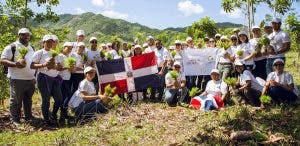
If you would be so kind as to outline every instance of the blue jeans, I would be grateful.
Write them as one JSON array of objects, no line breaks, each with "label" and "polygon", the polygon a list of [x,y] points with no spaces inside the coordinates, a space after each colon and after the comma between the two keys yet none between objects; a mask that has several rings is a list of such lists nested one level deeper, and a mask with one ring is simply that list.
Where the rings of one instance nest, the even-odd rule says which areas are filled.
[{"label": "blue jeans", "polygon": [[297,95],[294,93],[283,88],[284,87],[276,86],[272,86],[274,87],[269,87],[267,92],[270,97],[271,95],[271,97],[275,102],[279,102],[281,101],[290,103],[294,102],[297,98]]},{"label": "blue jeans", "polygon": [[49,121],[49,117],[50,111],[49,112],[50,102],[50,97],[53,96],[54,100],[52,115],[56,115],[58,111],[58,110],[62,105],[62,98],[61,87],[61,83],[57,80],[53,78],[41,73],[39,73],[37,80],[39,90],[42,97],[42,113],[45,121]]},{"label": "blue jeans", "polygon": [[168,105],[172,106],[176,106],[176,105],[178,101],[180,102],[184,102],[184,100],[187,94],[188,89],[185,87],[181,89],[166,89],[165,96],[165,101],[166,101]]},{"label": "blue jeans", "polygon": [[101,102],[101,100],[97,99],[98,100],[88,101],[83,101],[83,102],[79,104],[79,106],[75,108],[75,113],[77,117],[82,117],[80,116],[87,115],[92,116],[96,113],[104,113],[108,112],[108,110]]},{"label": "blue jeans", "polygon": [[[274,60],[279,58],[269,58],[267,59],[266,68],[266,75],[268,76],[269,73],[273,72],[273,62],[276,61]],[[285,61],[285,57],[278,57],[281,59]]]}]

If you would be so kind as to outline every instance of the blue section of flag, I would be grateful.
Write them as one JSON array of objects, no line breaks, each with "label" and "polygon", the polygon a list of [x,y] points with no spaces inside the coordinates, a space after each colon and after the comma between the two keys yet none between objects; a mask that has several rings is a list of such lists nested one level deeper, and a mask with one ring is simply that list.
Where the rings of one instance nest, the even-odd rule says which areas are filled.
[{"label": "blue section of flag", "polygon": [[159,77],[155,74],[150,74],[150,75],[139,77],[134,78],[135,86],[136,91],[140,91],[144,89],[147,89],[149,87],[158,87],[159,85],[159,81],[160,81]]},{"label": "blue section of flag", "polygon": [[96,63],[99,74],[99,75],[112,74],[122,72],[126,71],[125,70],[125,68],[124,59],[116,59],[112,60],[104,61],[99,61]]}]

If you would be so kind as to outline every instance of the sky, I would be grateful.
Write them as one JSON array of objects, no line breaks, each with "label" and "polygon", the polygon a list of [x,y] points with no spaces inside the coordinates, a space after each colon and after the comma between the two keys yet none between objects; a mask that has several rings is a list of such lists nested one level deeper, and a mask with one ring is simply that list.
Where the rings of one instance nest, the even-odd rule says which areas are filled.
[{"label": "sky", "polygon": [[[245,24],[246,20],[242,10],[238,9],[231,13],[225,13],[221,8],[221,0],[60,0],[60,4],[53,8],[56,13],[61,14],[80,14],[86,12],[92,12],[97,14],[101,14],[110,18],[123,19],[130,22],[135,22],[147,26],[151,28],[164,29],[170,27],[183,27],[191,25],[195,21],[197,21],[204,17],[208,16],[217,22],[229,22],[241,24]],[[255,15],[256,23],[257,25],[265,16],[265,14],[272,14],[273,11],[265,5],[262,4],[257,7],[257,11]],[[293,4],[293,7],[298,14],[300,14],[300,2]],[[36,5],[29,6],[37,11],[41,11],[42,9],[37,7]]]}]

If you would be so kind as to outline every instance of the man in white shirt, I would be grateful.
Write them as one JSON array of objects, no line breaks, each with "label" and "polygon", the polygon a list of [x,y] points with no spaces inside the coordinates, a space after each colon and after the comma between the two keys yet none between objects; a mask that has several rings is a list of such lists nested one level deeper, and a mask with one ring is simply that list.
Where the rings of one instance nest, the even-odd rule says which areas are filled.
[{"label": "man in white shirt", "polygon": [[283,60],[285,60],[285,53],[290,50],[290,38],[288,34],[288,33],[282,31],[281,28],[281,19],[277,18],[274,18],[272,21],[272,25],[273,31],[274,32],[269,35],[270,43],[270,45],[274,47],[274,53],[269,53],[269,56],[267,60],[266,68],[267,74],[271,73],[273,70],[273,66],[272,66],[275,59],[279,58]]},{"label": "man in white shirt", "polygon": [[282,102],[288,101],[286,102],[292,103],[298,98],[296,94],[297,94],[297,91],[295,87],[293,78],[291,74],[285,71],[284,70],[284,61],[281,59],[276,59],[273,64],[274,68],[274,72],[272,72],[268,75],[266,84],[265,85],[262,92],[262,95],[266,94],[270,95],[272,99],[276,102]]},{"label": "man in white shirt", "polygon": [[[78,43],[83,42],[84,42],[85,37],[85,33],[84,30],[77,30],[76,33],[76,42],[74,42],[73,46],[74,46],[72,50],[72,53],[76,52],[76,48],[78,47]],[[86,48],[85,51],[87,50]]]},{"label": "man in white shirt", "polygon": [[[32,97],[34,93],[35,87],[35,78],[34,76],[35,70],[30,69],[30,63],[34,52],[33,48],[29,44],[31,32],[27,28],[23,28],[18,31],[19,40],[7,46],[3,51],[1,55],[1,64],[8,67],[8,73],[7,75],[10,81],[10,117],[12,122],[16,125],[20,123],[22,103],[24,111],[25,120],[32,120],[33,116],[32,115]],[[25,47],[29,50],[24,59],[18,57],[19,53],[19,48]]]},{"label": "man in white shirt", "polygon": [[155,40],[152,36],[148,36],[147,39],[148,46],[144,51],[144,53],[148,53],[153,52],[156,47],[155,44]]},{"label": "man in white shirt", "polygon": [[[153,88],[152,87],[150,98],[150,100],[154,101],[158,101],[158,102],[162,101],[162,98],[165,85],[165,77],[167,70],[166,68],[167,64],[167,63],[171,58],[170,54],[167,49],[163,48],[163,47],[160,40],[156,40],[155,43],[156,47],[154,50],[157,59],[158,71],[159,71],[158,74],[157,74],[160,79],[160,82],[158,86]],[[158,92],[158,97],[156,97],[156,93]]]}]

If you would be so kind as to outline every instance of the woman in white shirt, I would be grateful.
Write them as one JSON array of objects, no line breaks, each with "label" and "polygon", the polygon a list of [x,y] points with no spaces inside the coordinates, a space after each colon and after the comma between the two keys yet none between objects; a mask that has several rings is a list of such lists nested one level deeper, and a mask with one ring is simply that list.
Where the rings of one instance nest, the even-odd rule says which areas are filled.
[{"label": "woman in white shirt", "polygon": [[97,95],[97,92],[92,81],[92,80],[95,76],[96,72],[96,70],[92,67],[89,66],[84,69],[85,79],[81,81],[77,90],[73,95],[70,100],[69,102],[69,106],[74,109],[77,119],[81,118],[80,117],[88,114],[88,115],[96,113],[104,113],[108,112],[108,109],[103,105],[99,95]]},{"label": "woman in white shirt", "polygon": [[[196,109],[200,108],[200,110],[211,110],[220,108],[224,107],[224,101],[227,95],[228,91],[228,89],[227,84],[220,79],[220,73],[218,69],[213,69],[210,76],[211,78],[211,80],[207,83],[205,91],[199,96],[197,96],[191,100],[191,106],[196,108]],[[198,100],[200,104],[200,107],[193,105],[194,102],[195,104],[194,100]]]},{"label": "woman in white shirt", "polygon": [[[253,59],[255,55],[255,51],[251,44],[250,45],[249,40],[246,32],[244,31],[242,31],[238,33],[239,40],[238,41],[239,45],[237,47],[237,51],[235,55],[235,60],[237,60],[242,61],[246,68],[246,69],[250,71],[253,70],[254,65],[254,61]],[[243,53],[238,53],[241,52]]]},{"label": "woman in white shirt", "polygon": [[235,67],[239,75],[238,76],[238,82],[237,87],[239,87],[235,90],[235,94],[236,93],[243,97],[242,102],[242,103],[249,102],[257,106],[260,106],[259,96],[261,95],[262,87],[255,78],[249,70],[247,70],[243,63],[240,61],[236,61],[235,63]]},{"label": "woman in white shirt", "polygon": [[78,88],[79,83],[84,79],[84,72],[83,74],[84,67],[86,63],[87,59],[86,57],[87,57],[84,52],[85,48],[85,44],[83,42],[79,42],[77,45],[77,49],[75,53],[71,54],[71,57],[74,57],[76,60],[75,69],[73,73],[71,74],[72,88],[72,94],[74,94],[74,93]]},{"label": "woman in white shirt", "polygon": [[54,103],[53,110],[51,115],[51,119],[56,120],[57,118],[57,113],[60,106],[61,108],[62,102],[62,98],[61,87],[62,79],[58,74],[60,70],[61,72],[61,67],[58,63],[57,60],[57,56],[54,58],[51,57],[51,53],[50,51],[52,48],[53,39],[52,39],[51,35],[45,35],[43,38],[43,42],[44,48],[35,52],[33,56],[32,62],[30,68],[33,69],[38,69],[37,75],[37,82],[40,93],[42,97],[42,112],[44,119],[45,124],[48,126],[53,126],[53,121],[50,121],[49,112],[50,102],[50,98],[52,95],[54,99]]},{"label": "woman in white shirt", "polygon": [[274,69],[275,71],[270,73],[267,78],[267,81],[262,92],[262,95],[266,94],[270,95],[273,101],[278,102],[285,102],[292,103],[298,98],[297,95],[297,91],[295,87],[293,78],[291,74],[285,71],[284,70],[284,61],[281,59],[276,59],[273,64]]}]

